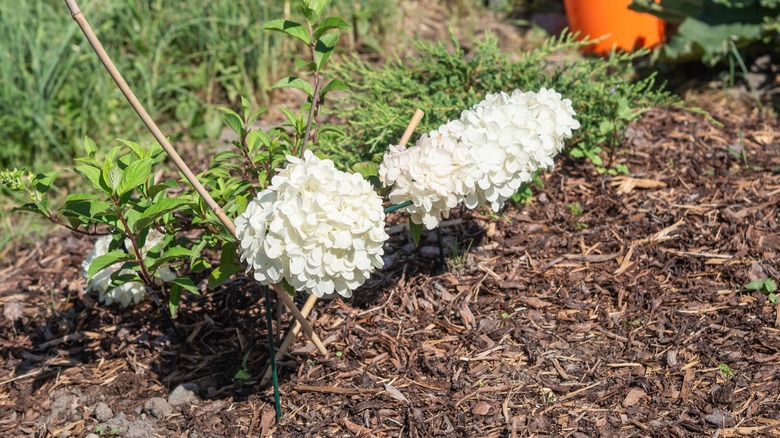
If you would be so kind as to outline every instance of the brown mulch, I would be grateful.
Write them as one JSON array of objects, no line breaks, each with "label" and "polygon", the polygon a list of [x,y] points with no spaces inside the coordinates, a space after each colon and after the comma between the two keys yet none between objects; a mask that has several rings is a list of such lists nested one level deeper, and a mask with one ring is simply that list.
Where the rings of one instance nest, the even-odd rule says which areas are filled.
[{"label": "brown mulch", "polygon": [[[177,323],[187,340],[180,342],[150,300],[126,311],[97,305],[83,293],[80,264],[91,243],[64,233],[4,255],[0,267],[0,302],[4,309],[0,332],[0,436],[84,436],[101,423],[92,414],[99,401],[132,420],[151,421],[158,436],[481,437],[552,436],[780,436],[780,308],[761,293],[741,288],[753,279],[780,278],[780,123],[734,112],[714,113],[725,126],[717,127],[700,115],[657,109],[644,115],[630,130],[616,160],[630,167],[630,176],[599,176],[589,162],[562,160],[525,208],[509,207],[499,215],[472,214],[451,222],[440,234],[450,255],[444,267],[439,263],[436,232],[424,235],[419,250],[412,247],[403,231],[393,234],[386,267],[350,302],[319,303],[313,321],[331,354],[323,358],[301,337],[283,364],[281,379],[283,419],[274,421],[272,389],[257,385],[268,357],[261,289],[240,277],[216,291],[185,297]],[[179,383],[197,384],[201,402],[154,421],[142,407],[152,397],[166,397]],[[245,359],[249,380],[234,379]]]}]

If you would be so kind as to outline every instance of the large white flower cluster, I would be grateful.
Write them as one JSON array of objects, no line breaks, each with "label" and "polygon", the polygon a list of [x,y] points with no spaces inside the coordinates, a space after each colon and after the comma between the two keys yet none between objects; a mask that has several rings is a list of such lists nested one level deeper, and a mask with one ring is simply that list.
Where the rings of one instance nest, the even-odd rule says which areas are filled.
[{"label": "large white flower cluster", "polygon": [[350,174],[336,169],[332,161],[320,159],[307,150],[302,158],[287,156],[289,163],[272,178],[271,185],[250,202],[245,212],[236,219],[236,235],[241,245],[241,259],[254,269],[254,277],[262,284],[280,283],[284,278],[295,290],[306,290],[320,297],[336,293],[349,298],[353,290],[364,283],[374,269],[382,267],[383,243],[389,238],[384,229],[384,215],[382,201],[370,184],[358,174]]},{"label": "large white flower cluster", "polygon": [[[89,282],[87,286],[86,292],[97,292],[101,303],[111,305],[116,302],[125,307],[131,304],[137,304],[142,300],[146,292],[145,285],[140,282],[127,282],[107,292],[111,282],[111,275],[121,268],[122,263],[116,263],[97,272]],[[112,238],[111,236],[104,236],[96,241],[93,248],[82,263],[83,275],[86,280],[90,265],[98,257],[107,254]],[[154,230],[149,230],[145,244],[141,249],[144,254],[163,241],[164,235]],[[157,272],[160,279],[164,281],[171,281],[177,276],[169,267],[160,267]],[[126,239],[125,246],[128,251],[132,251],[132,243]],[[119,274],[131,274],[132,270],[124,270]]]},{"label": "large white flower cluster", "polygon": [[449,214],[449,209],[462,202],[470,209],[489,204],[495,212],[523,185],[531,181],[536,170],[553,167],[553,157],[562,151],[565,140],[571,137],[573,130],[579,128],[571,102],[555,91],[542,88],[538,93],[514,91],[511,95],[503,92],[488,95],[482,102],[463,112],[459,120],[451,121],[424,137],[413,147],[391,146],[380,166],[380,179],[386,187],[392,186],[391,201],[395,203],[411,201],[412,205],[407,208],[414,222],[423,224],[430,230]]}]

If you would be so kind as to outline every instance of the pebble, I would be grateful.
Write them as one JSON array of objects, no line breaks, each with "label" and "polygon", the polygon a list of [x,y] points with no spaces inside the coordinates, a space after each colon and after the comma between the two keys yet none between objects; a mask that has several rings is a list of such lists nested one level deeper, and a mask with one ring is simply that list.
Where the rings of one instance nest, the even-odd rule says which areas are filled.
[{"label": "pebble", "polygon": [[173,408],[164,398],[160,397],[153,397],[147,401],[144,405],[144,412],[156,418],[161,419],[173,412]]},{"label": "pebble", "polygon": [[711,413],[711,414],[704,416],[704,420],[712,425],[717,427],[728,428],[733,427],[736,423],[736,419],[733,413],[716,410]]},{"label": "pebble", "polygon": [[83,438],[100,438],[99,435],[92,433],[88,434]]},{"label": "pebble", "polygon": [[177,386],[168,398],[168,403],[174,407],[187,406],[200,403],[200,400],[197,394],[199,390],[198,386],[193,383],[185,383]]},{"label": "pebble", "polygon": [[110,407],[106,403],[100,402],[94,407],[93,414],[96,419],[101,422],[105,422],[109,420],[113,417],[113,413]]}]

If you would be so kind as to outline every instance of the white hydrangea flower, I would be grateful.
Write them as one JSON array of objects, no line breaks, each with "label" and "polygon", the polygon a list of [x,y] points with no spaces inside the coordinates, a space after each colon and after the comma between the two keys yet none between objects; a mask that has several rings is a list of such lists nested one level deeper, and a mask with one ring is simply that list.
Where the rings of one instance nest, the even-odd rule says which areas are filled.
[{"label": "white hydrangea flower", "polygon": [[331,160],[323,160],[306,150],[302,159],[288,155],[288,165],[273,177],[270,186],[250,202],[245,212],[236,219],[236,233],[241,245],[241,259],[254,269],[254,278],[262,284],[279,283],[284,279],[297,290],[306,290],[320,297],[336,293],[349,298],[355,289],[364,283],[374,269],[382,267],[383,243],[389,237],[384,230],[384,215],[382,201],[370,184],[359,175],[339,171]]},{"label": "white hydrangea flower", "polygon": [[[107,267],[97,272],[89,282],[86,289],[87,293],[94,291],[98,293],[100,302],[109,305],[117,302],[123,307],[141,302],[147,290],[142,282],[127,282],[107,292],[111,282],[111,275],[121,267],[122,263],[118,263]],[[93,248],[82,263],[83,275],[85,280],[90,266],[96,258],[108,253],[109,246],[112,240],[112,236],[104,236],[96,241]],[[163,241],[164,235],[154,230],[150,230],[142,250],[144,254]],[[172,281],[177,275],[168,267],[160,267],[157,272],[162,281]],[[125,242],[126,250],[132,251],[132,244],[128,238]],[[131,274],[132,270],[123,270],[120,274]]]},{"label": "white hydrangea flower", "polygon": [[409,200],[413,203],[405,209],[410,213],[413,223],[424,224],[427,229],[434,229],[442,219],[449,217],[449,211],[459,203],[463,196],[462,190],[469,173],[476,169],[469,160],[469,156],[467,148],[447,135],[442,135],[436,130],[427,135],[423,135],[414,147],[390,146],[380,166],[379,173],[380,179],[385,186],[394,186],[388,197],[392,203],[399,204]]},{"label": "white hydrangea flower", "polygon": [[393,187],[390,197],[391,202],[398,204],[410,201],[414,204],[406,208],[414,222],[431,229],[449,215],[449,209],[461,202],[471,209],[488,203],[495,212],[524,184],[530,182],[538,169],[553,167],[553,158],[564,148],[564,140],[571,137],[573,129],[579,128],[579,122],[572,118],[575,114],[570,101],[554,91],[542,88],[538,93],[515,91],[510,95],[504,92],[487,95],[485,99],[471,109],[463,112],[460,119],[449,122],[427,136],[423,136],[415,147],[391,146],[380,166],[380,179],[384,185]]}]

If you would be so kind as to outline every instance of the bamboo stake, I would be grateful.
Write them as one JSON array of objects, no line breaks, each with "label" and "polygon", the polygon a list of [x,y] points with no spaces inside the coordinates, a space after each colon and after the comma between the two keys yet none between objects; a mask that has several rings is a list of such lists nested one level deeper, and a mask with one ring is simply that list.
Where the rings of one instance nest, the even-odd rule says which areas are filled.
[{"label": "bamboo stake", "polygon": [[[284,357],[295,338],[300,332],[301,328],[300,324],[296,321],[292,328],[285,337],[282,343],[277,350],[275,356],[275,361],[278,362]],[[423,110],[417,109],[414,114],[399,143],[400,146],[405,146],[424,115]],[[319,298],[315,294],[310,294],[300,312],[304,318],[308,316]],[[272,367],[268,366],[260,384],[262,386],[266,385],[272,376]]]},{"label": "bamboo stake", "polygon": [[[64,0],[70,11],[73,19],[77,23],[111,77],[132,107],[155,138],[171,158],[176,166],[223,224],[234,236],[236,229],[233,222],[227,216],[222,209],[213,199],[179,155],[137,98],[105,50],[83,14],[75,0]],[[283,291],[280,298],[296,319],[303,327],[306,333],[320,350],[323,354],[327,353],[318,337],[313,331],[312,327],[303,317],[287,294]],[[274,286],[274,290],[278,293],[278,289]],[[281,297],[286,296],[287,300]]]}]

